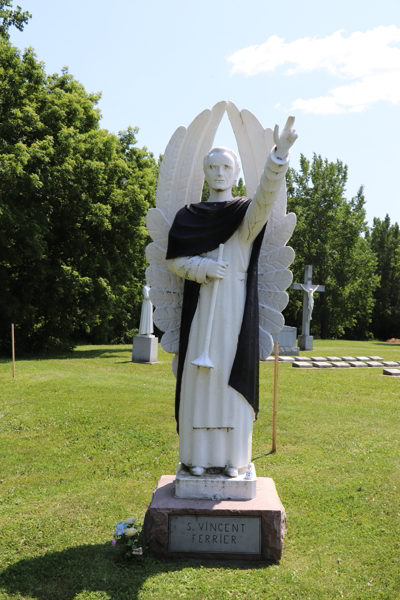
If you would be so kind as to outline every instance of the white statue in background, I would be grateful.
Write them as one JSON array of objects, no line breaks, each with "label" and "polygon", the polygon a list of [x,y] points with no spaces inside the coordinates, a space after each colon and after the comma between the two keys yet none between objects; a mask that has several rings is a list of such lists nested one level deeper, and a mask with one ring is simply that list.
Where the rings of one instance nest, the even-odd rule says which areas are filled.
[{"label": "white statue in background", "polygon": [[141,315],[139,329],[139,335],[152,335],[154,331],[153,324],[153,305],[150,299],[149,293],[151,288],[146,284],[143,288],[143,299],[141,311]]},{"label": "white statue in background", "polygon": [[[147,253],[150,265],[146,273],[151,286],[150,296],[156,307],[154,318],[158,327],[165,332],[161,342],[165,350],[179,354],[174,362],[177,373],[176,415],[180,436],[180,459],[193,475],[201,475],[208,469],[222,469],[230,478],[244,472],[251,459],[252,423],[258,413],[258,378],[259,358],[269,356],[273,345],[272,334],[282,329],[284,322],[281,312],[287,304],[288,296],[284,290],[291,284],[292,274],[287,268],[294,258],[293,250],[285,246],[295,226],[295,215],[286,213],[285,174],[289,164],[289,150],[297,137],[293,128],[294,118],[289,118],[283,131],[264,130],[255,117],[247,111],[239,112],[232,103],[221,102],[210,111],[202,112],[188,128],[178,128],[167,147],[161,169],[157,195],[157,208],[149,211],[148,220],[149,232],[154,242],[148,246]],[[232,198],[232,190],[240,171],[240,161],[234,152],[225,148],[210,149],[217,128],[226,109],[237,139],[247,186],[252,198]],[[200,202],[204,174],[211,190],[208,203]],[[210,366],[199,366],[199,359],[207,348]]]}]

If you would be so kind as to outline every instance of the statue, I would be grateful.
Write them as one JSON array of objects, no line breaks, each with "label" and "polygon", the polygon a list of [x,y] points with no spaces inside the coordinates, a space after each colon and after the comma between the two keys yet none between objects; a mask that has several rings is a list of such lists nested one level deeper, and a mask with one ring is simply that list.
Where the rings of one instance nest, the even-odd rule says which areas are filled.
[{"label": "statue", "polygon": [[[293,278],[288,268],[294,257],[293,249],[285,246],[295,226],[295,215],[286,213],[285,174],[289,164],[289,150],[298,136],[293,129],[294,117],[289,118],[281,134],[277,125],[274,131],[264,129],[250,112],[238,110],[232,103],[220,102],[212,110],[201,113],[188,128],[178,128],[167,147],[161,167],[156,207],[148,213],[149,233],[154,241],[146,248],[149,265],[146,275],[151,286],[150,297],[155,306],[154,321],[164,333],[161,343],[166,351],[177,353],[172,364],[177,377],[175,412],[180,439],[180,461],[197,477],[220,468],[229,478],[244,473],[251,459],[252,425],[258,414],[258,375],[260,354],[263,359],[271,353],[273,342],[271,334],[280,331],[285,323],[281,313],[288,301],[287,289]],[[210,149],[217,128],[226,109],[231,120],[242,160],[245,178],[251,198],[232,198],[232,191],[241,167],[239,159],[233,151],[223,147]],[[207,203],[200,202],[204,176],[209,184],[210,198]]]},{"label": "statue", "polygon": [[139,335],[148,335],[153,334],[154,330],[153,325],[153,305],[150,299],[149,293],[151,288],[146,284],[143,288],[143,299],[139,329]]}]

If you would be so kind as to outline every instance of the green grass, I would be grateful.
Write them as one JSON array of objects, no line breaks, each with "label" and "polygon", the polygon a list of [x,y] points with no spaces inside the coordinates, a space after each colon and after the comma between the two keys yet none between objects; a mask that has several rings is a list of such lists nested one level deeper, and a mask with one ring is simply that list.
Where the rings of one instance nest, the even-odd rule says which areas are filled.
[{"label": "green grass", "polygon": [[[0,599],[75,600],[140,600],[199,599],[269,600],[310,599],[394,600],[399,594],[399,430],[400,378],[382,377],[382,369],[320,370],[302,371],[285,364],[280,367],[280,391],[276,455],[271,453],[271,406],[273,365],[261,363],[261,413],[254,430],[253,452],[258,476],[273,477],[288,516],[284,556],[280,565],[255,567],[160,561],[146,555],[126,564],[110,544],[116,522],[135,515],[141,523],[160,475],[174,473],[178,459],[178,445],[173,414],[174,379],[171,373],[171,357],[161,351],[160,363],[152,366],[130,363],[130,346],[102,347],[79,347],[73,354],[49,359],[17,361],[17,379],[11,379],[11,361],[0,361],[0,547]],[[304,355],[381,355],[384,359],[400,360],[400,344],[315,341],[314,351]]]}]

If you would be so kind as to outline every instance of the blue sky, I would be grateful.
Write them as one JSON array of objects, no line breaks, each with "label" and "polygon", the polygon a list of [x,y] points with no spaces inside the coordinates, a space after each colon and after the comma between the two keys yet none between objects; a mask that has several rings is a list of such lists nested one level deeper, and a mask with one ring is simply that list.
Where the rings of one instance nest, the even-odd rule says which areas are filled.
[{"label": "blue sky", "polygon": [[[283,126],[289,114],[296,115],[296,127],[299,137],[292,152],[292,166],[298,169],[300,152],[310,159],[314,152],[331,161],[341,160],[350,167],[346,198],[354,196],[362,183],[365,187],[367,218],[371,225],[373,217],[384,218],[387,212],[393,222],[400,222],[400,194],[398,180],[400,162],[400,0],[339,0],[324,3],[319,0],[293,0],[277,2],[270,0],[202,0],[198,2],[186,0],[75,0],[17,0],[23,9],[34,15],[23,32],[13,31],[10,40],[20,48],[32,46],[49,73],[59,72],[64,65],[91,92],[101,91],[102,126],[116,133],[130,125],[139,127],[138,143],[157,155],[163,152],[174,130],[180,125],[187,126],[199,112],[221,100],[232,100],[240,110],[245,108],[253,112],[265,127]],[[216,136],[216,143],[237,148],[229,123],[225,117]]]}]

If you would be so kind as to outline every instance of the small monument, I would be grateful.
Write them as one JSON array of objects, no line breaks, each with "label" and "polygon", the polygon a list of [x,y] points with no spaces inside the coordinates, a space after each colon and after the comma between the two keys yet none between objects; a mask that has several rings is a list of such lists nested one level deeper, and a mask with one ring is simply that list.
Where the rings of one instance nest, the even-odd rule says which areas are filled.
[{"label": "small monument", "polygon": [[153,363],[157,362],[158,356],[158,338],[155,337],[153,333],[153,305],[149,297],[150,287],[146,284],[143,289],[143,300],[141,312],[141,316],[139,330],[139,335],[133,338],[132,355],[132,362],[147,363]]},{"label": "small monument", "polygon": [[[257,478],[252,460],[252,426],[259,409],[259,360],[270,355],[273,345],[272,334],[280,331],[285,323],[281,310],[286,308],[292,275],[288,268],[294,257],[294,250],[286,246],[296,223],[295,214],[286,214],[285,175],[289,165],[290,149],[298,136],[293,128],[294,117],[289,117],[283,131],[265,129],[249,111],[240,111],[231,102],[219,102],[212,110],[201,113],[188,128],[179,127],[168,144],[160,170],[156,206],[148,212],[148,229],[153,241],[146,250],[149,265],[146,274],[151,288],[150,297],[156,307],[154,322],[164,333],[161,343],[166,351],[176,354],[173,365],[177,378],[175,404],[175,415],[180,438],[180,462],[175,475],[163,475],[146,514],[144,530],[149,549],[157,555],[171,557],[279,561],[283,554],[284,512],[272,478]],[[235,152],[224,147],[212,148],[212,140],[226,110],[239,146],[249,198],[232,198],[232,189],[240,173],[241,163]],[[210,200],[205,203],[200,201],[205,176],[210,189]]]},{"label": "small monument", "polygon": [[325,286],[312,284],[312,265],[306,265],[304,273],[304,283],[302,284],[295,283],[291,285],[291,289],[299,290],[303,290],[303,306],[302,329],[302,333],[299,337],[299,346],[301,350],[306,351],[313,349],[313,336],[310,335],[310,326],[314,304],[313,294],[316,292],[325,292]]},{"label": "small monument", "polygon": [[[285,325],[282,330],[278,333],[271,334],[275,343],[278,342],[280,343],[280,356],[300,356],[300,349],[297,345],[297,328],[288,326]],[[274,348],[271,354],[274,355],[275,353],[275,344]]]}]

